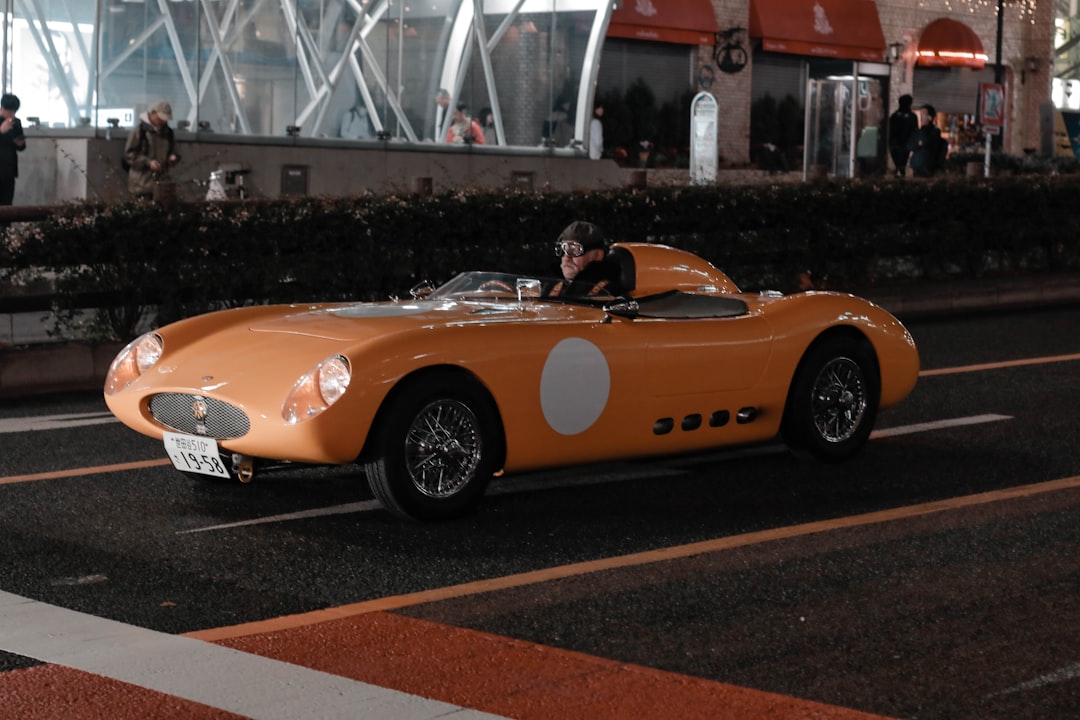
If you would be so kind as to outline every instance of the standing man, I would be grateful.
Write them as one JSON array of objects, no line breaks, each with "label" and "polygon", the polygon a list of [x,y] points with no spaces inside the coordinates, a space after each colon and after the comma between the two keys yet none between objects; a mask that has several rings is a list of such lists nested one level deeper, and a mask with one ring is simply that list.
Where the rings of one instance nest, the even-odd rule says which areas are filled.
[{"label": "standing man", "polygon": [[590,124],[590,130],[588,152],[590,159],[600,159],[603,151],[603,126],[602,119],[604,112],[604,108],[601,102],[596,102]]},{"label": "standing man", "polygon": [[3,94],[0,98],[0,205],[8,206],[12,204],[18,170],[18,153],[25,149],[26,145],[21,122],[15,115],[20,106],[20,99],[13,94]]},{"label": "standing man", "polygon": [[932,177],[938,169],[939,159],[941,154],[943,141],[940,131],[935,122],[936,111],[932,105],[927,104],[918,108],[919,127],[911,136],[908,147],[911,152],[910,163],[914,177]]},{"label": "standing man", "polygon": [[896,177],[905,177],[908,162],[909,152],[908,144],[912,135],[918,129],[918,118],[912,110],[913,97],[906,94],[900,97],[898,101],[898,109],[890,116],[888,131],[890,154],[894,164]]},{"label": "standing man", "polygon": [[140,115],[140,122],[129,134],[125,148],[125,160],[128,166],[128,189],[133,196],[149,199],[153,198],[155,185],[159,182],[169,181],[169,169],[180,160],[176,152],[174,134],[168,123],[172,117],[171,105],[166,101],[162,100],[155,103],[147,112]]},{"label": "standing man", "polygon": [[439,139],[449,106],[451,98],[450,93],[444,88],[440,88],[437,93],[435,99],[436,103],[435,124],[434,133],[432,137],[436,141]]}]

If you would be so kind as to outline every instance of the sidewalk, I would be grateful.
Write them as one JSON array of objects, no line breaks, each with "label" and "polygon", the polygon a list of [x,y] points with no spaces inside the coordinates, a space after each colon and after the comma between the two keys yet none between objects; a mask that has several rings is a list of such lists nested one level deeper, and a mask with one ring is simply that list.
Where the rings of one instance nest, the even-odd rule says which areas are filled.
[{"label": "sidewalk", "polygon": [[[1080,274],[1069,274],[967,279],[925,284],[908,284],[874,287],[850,292],[870,300],[904,320],[990,311],[1015,310],[1057,305],[1080,304]],[[0,346],[0,399],[56,392],[101,390],[107,368],[123,343],[86,344],[82,343],[43,343],[16,347]]]}]

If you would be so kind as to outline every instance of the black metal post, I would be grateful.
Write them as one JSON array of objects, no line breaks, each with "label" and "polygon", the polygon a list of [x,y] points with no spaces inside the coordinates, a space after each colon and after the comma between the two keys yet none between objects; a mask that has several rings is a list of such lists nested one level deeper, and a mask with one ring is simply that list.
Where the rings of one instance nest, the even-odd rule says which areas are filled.
[{"label": "black metal post", "polygon": [[1004,12],[1003,14],[1004,0],[997,0],[997,16],[996,39],[995,72],[995,83],[1000,85],[1003,81],[1004,68],[1002,63],[1003,25]]}]

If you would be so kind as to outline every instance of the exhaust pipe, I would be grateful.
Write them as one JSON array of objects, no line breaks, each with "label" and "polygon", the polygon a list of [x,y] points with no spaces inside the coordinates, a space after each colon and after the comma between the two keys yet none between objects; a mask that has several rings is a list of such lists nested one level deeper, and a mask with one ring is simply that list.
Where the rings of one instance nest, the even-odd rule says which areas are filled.
[{"label": "exhaust pipe", "polygon": [[234,454],[233,457],[232,469],[236,474],[241,483],[248,484],[254,479],[254,458],[238,454]]}]

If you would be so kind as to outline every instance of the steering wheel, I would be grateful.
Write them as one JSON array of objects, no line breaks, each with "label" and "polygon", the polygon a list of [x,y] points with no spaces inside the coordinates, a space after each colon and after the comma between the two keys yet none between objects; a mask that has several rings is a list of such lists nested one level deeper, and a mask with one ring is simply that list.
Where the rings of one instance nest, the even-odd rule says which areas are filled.
[{"label": "steering wheel", "polygon": [[484,291],[494,291],[505,292],[513,294],[517,291],[505,281],[495,279],[491,279],[480,284],[477,290]]}]

